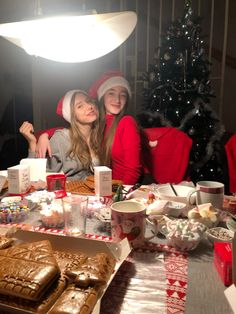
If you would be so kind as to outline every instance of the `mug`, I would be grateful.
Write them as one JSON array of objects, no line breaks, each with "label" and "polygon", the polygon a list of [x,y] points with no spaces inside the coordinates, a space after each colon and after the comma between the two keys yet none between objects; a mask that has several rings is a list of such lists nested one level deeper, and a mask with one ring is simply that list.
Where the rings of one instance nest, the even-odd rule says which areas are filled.
[{"label": "mug", "polygon": [[52,192],[55,191],[61,191],[61,190],[65,191],[66,177],[64,174],[51,174],[46,176],[47,186],[47,190]]},{"label": "mug", "polygon": [[196,193],[196,201],[197,205],[199,205],[207,203],[211,203],[214,208],[221,209],[223,208],[224,194],[224,184],[220,182],[212,181],[198,181],[196,185],[196,190],[190,194]]},{"label": "mug", "polygon": [[145,237],[146,227],[146,206],[139,202],[126,200],[128,201],[124,201],[116,202],[111,205],[111,223],[112,237],[113,241],[118,242],[126,237],[131,245],[131,246],[136,247],[141,246],[145,240],[149,240],[155,237],[158,232],[154,232],[154,235],[149,237]]}]

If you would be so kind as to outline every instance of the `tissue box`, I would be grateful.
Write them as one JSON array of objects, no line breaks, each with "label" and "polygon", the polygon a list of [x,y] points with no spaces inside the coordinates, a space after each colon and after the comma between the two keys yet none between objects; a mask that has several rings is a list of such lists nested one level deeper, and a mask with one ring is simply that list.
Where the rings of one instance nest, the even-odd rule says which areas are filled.
[{"label": "tissue box", "polygon": [[29,165],[25,165],[21,164],[23,165],[19,165],[11,167],[10,166],[7,170],[8,174],[8,193],[11,194],[24,194],[29,190],[30,186],[30,169]]},{"label": "tissue box", "polygon": [[225,286],[228,286],[232,284],[232,248],[231,243],[225,242],[215,242],[214,245],[214,264]]},{"label": "tissue box", "polygon": [[112,170],[109,168],[105,166],[96,166],[98,167],[94,167],[94,172],[95,190],[95,194],[98,196],[111,197],[112,195]]}]

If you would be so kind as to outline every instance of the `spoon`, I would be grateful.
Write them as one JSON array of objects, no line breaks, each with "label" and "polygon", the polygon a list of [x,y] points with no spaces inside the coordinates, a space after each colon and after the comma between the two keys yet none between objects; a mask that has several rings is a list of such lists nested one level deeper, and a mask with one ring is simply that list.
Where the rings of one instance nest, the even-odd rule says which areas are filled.
[{"label": "spoon", "polygon": [[172,183],[170,183],[170,186],[175,195],[175,196],[179,196],[178,195]]}]

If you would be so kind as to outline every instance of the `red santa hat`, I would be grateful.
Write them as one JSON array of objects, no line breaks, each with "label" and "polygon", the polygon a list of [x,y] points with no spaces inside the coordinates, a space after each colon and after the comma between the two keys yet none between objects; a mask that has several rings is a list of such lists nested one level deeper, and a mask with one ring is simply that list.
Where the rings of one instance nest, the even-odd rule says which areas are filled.
[{"label": "red santa hat", "polygon": [[89,90],[89,96],[95,99],[97,98],[100,101],[103,96],[106,92],[107,91],[113,87],[117,86],[121,86],[125,88],[126,88],[127,91],[130,98],[131,96],[131,90],[130,86],[128,82],[124,77],[123,73],[118,71],[109,71],[105,73],[100,77],[100,78],[93,83]]},{"label": "red santa hat", "polygon": [[87,92],[86,92],[82,90],[69,90],[59,101],[57,107],[56,112],[58,115],[63,117],[66,121],[70,123],[71,121],[71,100],[74,94],[77,93],[81,93],[85,95],[88,95]]}]

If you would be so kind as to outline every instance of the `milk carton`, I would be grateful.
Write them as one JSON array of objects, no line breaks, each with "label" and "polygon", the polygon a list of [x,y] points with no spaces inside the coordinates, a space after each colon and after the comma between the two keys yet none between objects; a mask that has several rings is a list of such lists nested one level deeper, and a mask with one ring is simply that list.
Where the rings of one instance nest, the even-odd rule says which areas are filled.
[{"label": "milk carton", "polygon": [[9,194],[23,194],[27,192],[29,190],[30,186],[30,167],[29,165],[25,165],[21,164],[23,165],[18,165],[11,167],[10,166],[7,170],[8,174],[8,190]]},{"label": "milk carton", "polygon": [[95,194],[98,196],[102,196],[111,197],[112,195],[112,170],[109,168],[105,166],[96,166],[98,167],[94,167],[94,172],[95,190]]}]

